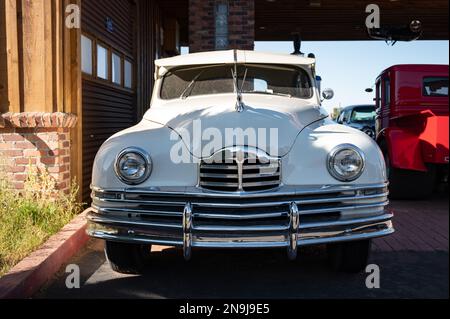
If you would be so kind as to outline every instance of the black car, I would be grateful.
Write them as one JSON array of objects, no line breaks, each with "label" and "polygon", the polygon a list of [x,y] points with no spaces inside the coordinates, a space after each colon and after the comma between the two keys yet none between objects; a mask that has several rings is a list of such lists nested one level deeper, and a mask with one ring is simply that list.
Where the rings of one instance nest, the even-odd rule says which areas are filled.
[{"label": "black car", "polygon": [[349,106],[343,109],[337,119],[337,123],[349,126],[360,130],[364,132],[371,137],[375,139],[375,124],[376,110],[375,105],[355,105],[353,106]]}]

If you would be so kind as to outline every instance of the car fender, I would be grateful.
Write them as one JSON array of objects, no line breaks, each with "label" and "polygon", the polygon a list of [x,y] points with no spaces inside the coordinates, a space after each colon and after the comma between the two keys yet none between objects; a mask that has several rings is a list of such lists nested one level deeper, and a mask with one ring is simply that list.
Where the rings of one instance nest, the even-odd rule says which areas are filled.
[{"label": "car fender", "polygon": [[[303,130],[296,141],[290,153],[282,158],[282,176],[283,184],[288,185],[349,185],[383,183],[387,181],[385,163],[384,158],[380,149],[374,140],[361,131],[345,126],[336,124],[329,120],[324,120],[313,124]],[[327,168],[328,156],[333,149],[342,144],[352,144],[361,150],[364,154],[366,163],[364,171],[358,179],[350,183],[341,182],[332,177]]]}]

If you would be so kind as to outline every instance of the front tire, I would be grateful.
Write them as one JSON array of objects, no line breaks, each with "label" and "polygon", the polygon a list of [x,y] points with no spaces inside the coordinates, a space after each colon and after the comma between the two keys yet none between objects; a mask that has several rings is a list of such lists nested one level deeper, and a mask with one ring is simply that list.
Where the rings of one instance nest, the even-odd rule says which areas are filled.
[{"label": "front tire", "polygon": [[124,274],[141,274],[145,267],[145,263],[146,259],[150,256],[151,245],[132,244],[118,242],[106,241],[105,246],[105,253],[106,257],[109,262],[112,269],[116,272]]},{"label": "front tire", "polygon": [[355,241],[340,243],[331,244],[327,245],[327,249],[329,261],[333,269],[337,271],[351,273],[359,273],[365,270],[367,266],[370,255],[371,247],[371,240],[365,240],[361,241]]}]

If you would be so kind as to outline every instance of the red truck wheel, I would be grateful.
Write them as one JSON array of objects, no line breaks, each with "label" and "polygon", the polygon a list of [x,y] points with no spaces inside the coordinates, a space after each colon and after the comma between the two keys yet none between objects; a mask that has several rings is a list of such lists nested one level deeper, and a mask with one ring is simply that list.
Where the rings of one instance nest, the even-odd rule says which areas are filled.
[{"label": "red truck wheel", "polygon": [[390,185],[389,184],[390,199],[404,199],[408,200],[421,199],[426,199],[432,195],[435,187],[436,177],[436,168],[430,165],[428,168],[428,172],[423,172],[399,169],[391,166],[388,153],[384,152],[385,159],[386,161],[387,173]]}]

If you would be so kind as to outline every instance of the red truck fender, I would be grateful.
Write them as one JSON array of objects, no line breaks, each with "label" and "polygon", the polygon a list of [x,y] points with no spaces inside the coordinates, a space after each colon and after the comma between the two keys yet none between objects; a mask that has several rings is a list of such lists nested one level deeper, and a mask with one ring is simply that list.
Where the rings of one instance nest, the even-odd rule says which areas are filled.
[{"label": "red truck fender", "polygon": [[448,163],[449,149],[448,130],[449,132],[448,116],[435,116],[431,111],[424,111],[422,113],[405,117],[398,119],[397,125],[387,128],[381,132],[379,139],[379,145],[385,148],[384,152],[388,152],[391,166],[395,168],[427,172],[426,163],[432,163],[437,164]]}]

